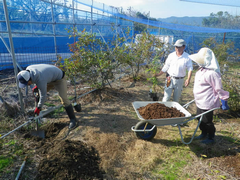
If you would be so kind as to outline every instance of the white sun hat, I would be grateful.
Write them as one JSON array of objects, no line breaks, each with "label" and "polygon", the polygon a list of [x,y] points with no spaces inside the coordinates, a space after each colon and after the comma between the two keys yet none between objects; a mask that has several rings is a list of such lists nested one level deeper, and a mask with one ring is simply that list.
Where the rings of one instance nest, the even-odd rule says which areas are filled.
[{"label": "white sun hat", "polygon": [[204,47],[206,48],[201,48],[198,53],[197,53],[190,55],[189,54],[189,58],[195,62],[200,66],[205,68],[212,69],[217,72],[220,73],[220,68],[217,60],[212,50],[208,48]]}]

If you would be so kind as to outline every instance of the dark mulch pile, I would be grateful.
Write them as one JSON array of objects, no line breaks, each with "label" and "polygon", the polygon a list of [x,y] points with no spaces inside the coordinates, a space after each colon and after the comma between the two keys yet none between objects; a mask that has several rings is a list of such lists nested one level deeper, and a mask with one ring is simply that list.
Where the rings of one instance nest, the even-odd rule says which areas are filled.
[{"label": "dark mulch pile", "polygon": [[66,140],[64,141],[57,141],[49,147],[45,155],[45,157],[40,163],[38,167],[38,174],[36,179],[42,180],[42,179],[46,180],[51,179],[61,180],[86,179],[103,179],[104,172],[100,169],[99,165],[100,163],[100,159],[97,152],[93,147],[89,147],[82,142],[78,141],[72,141]]},{"label": "dark mulch pile", "polygon": [[185,117],[185,114],[176,109],[177,108],[172,107],[168,107],[163,104],[159,103],[151,103],[144,107],[140,107],[138,110],[140,115],[145,119],[159,119],[166,118],[181,117]]},{"label": "dark mulch pile", "polygon": [[45,138],[43,139],[39,137],[33,136],[29,133],[25,134],[24,137],[28,139],[32,142],[31,147],[35,149],[37,154],[42,158],[37,168],[38,173],[34,179],[39,180],[78,180],[85,179],[83,180],[94,179],[103,179],[103,176],[105,173],[100,167],[101,160],[97,151],[92,147],[80,141],[60,140],[55,140],[55,138],[59,133],[67,125],[64,123],[53,123],[41,128],[45,130]]}]

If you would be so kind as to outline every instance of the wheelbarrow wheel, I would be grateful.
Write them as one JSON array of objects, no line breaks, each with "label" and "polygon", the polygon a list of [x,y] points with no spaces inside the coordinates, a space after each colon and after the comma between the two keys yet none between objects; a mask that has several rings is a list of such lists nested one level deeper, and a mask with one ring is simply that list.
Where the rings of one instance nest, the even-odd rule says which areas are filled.
[{"label": "wheelbarrow wheel", "polygon": [[[142,132],[135,131],[135,136],[136,134],[137,138],[145,140],[149,140],[153,139],[157,132],[157,128],[156,125],[152,131],[148,131]],[[145,130],[143,129],[148,130],[153,128],[151,127],[155,126],[151,124],[152,123],[142,122],[141,121],[137,123],[135,127],[136,130]],[[147,123],[147,125],[145,124]]]}]

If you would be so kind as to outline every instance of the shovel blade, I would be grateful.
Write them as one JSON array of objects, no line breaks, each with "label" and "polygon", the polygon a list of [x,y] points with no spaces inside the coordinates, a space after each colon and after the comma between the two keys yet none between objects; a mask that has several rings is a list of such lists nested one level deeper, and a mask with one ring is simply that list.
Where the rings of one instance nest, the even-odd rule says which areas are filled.
[{"label": "shovel blade", "polygon": [[43,140],[45,137],[45,131],[43,130],[33,130],[35,131],[31,131],[31,135],[42,138]]}]

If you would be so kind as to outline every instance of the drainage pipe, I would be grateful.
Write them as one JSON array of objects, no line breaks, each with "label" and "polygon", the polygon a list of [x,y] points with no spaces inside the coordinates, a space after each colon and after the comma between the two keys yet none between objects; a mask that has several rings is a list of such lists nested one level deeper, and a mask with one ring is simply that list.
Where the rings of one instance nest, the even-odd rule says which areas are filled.
[{"label": "drainage pipe", "polygon": [[14,179],[17,180],[18,180],[22,171],[24,167],[26,162],[27,156],[26,156],[23,163],[22,164],[16,178]]}]

